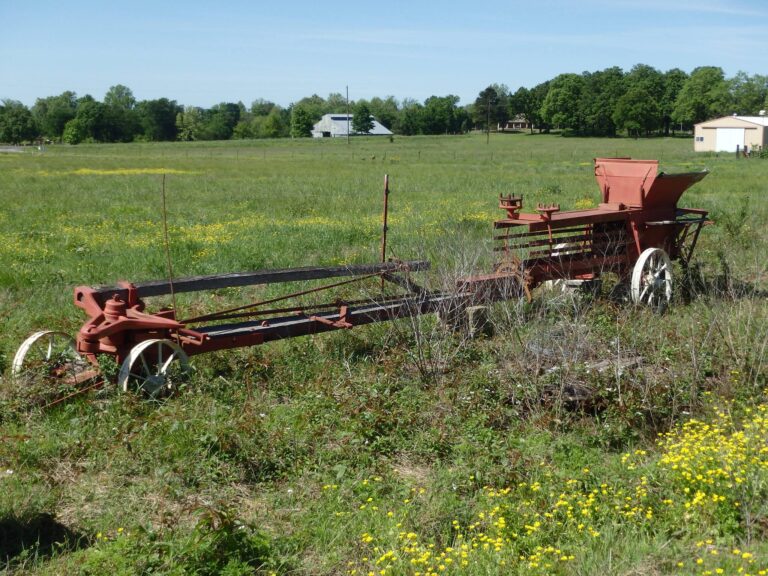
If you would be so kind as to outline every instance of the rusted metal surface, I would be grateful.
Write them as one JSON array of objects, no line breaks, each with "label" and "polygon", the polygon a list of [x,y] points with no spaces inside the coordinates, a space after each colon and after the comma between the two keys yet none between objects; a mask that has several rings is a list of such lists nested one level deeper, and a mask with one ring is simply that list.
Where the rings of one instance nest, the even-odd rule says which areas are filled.
[{"label": "rusted metal surface", "polygon": [[[127,390],[133,366],[142,366],[147,373],[141,384],[161,391],[170,375],[170,363],[205,352],[262,344],[273,340],[352,328],[366,324],[436,312],[449,317],[475,304],[531,296],[532,289],[548,280],[591,280],[609,271],[631,280],[633,293],[661,308],[657,295],[669,298],[671,277],[664,262],[677,259],[686,264],[692,255],[702,226],[708,222],[706,210],[677,207],[677,203],[684,191],[708,173],[659,174],[657,161],[620,158],[597,158],[594,167],[602,202],[595,209],[562,211],[558,204],[538,204],[535,213],[523,213],[523,196],[499,196],[499,206],[506,216],[493,224],[498,261],[492,272],[460,278],[453,293],[433,293],[413,281],[411,273],[430,269],[429,261],[386,261],[389,181],[385,176],[381,260],[378,264],[269,270],[138,283],[122,282],[110,287],[78,286],[74,293],[74,303],[88,315],[75,340],[76,352],[96,366],[99,354],[111,355],[123,365],[118,379]],[[214,289],[337,278],[349,279],[189,318],[177,318],[176,309],[147,310],[145,299],[155,296]],[[401,289],[398,294],[380,292],[362,301],[339,298],[325,304],[295,303],[302,297],[375,278]],[[153,350],[166,347],[169,359],[153,358]],[[290,301],[278,307],[265,308],[280,301]],[[148,366],[156,359],[158,366]]]},{"label": "rusted metal surface", "polygon": [[594,163],[594,170],[602,201],[596,209],[561,211],[559,204],[537,204],[536,213],[523,213],[522,197],[500,196],[499,207],[506,211],[506,217],[494,222],[496,250],[500,257],[493,273],[462,278],[459,282],[464,289],[486,293],[493,297],[501,297],[500,290],[509,290],[511,285],[519,285],[519,290],[530,296],[530,291],[544,281],[559,279],[590,279],[606,272],[614,272],[625,278],[642,252],[649,248],[663,249],[673,260],[679,259],[686,263],[690,258],[702,227],[707,221],[707,212],[701,209],[679,209],[676,204],[685,190],[706,176],[707,171],[678,174],[659,173],[657,160],[634,160],[627,158],[597,158]]},{"label": "rusted metal surface", "polygon": [[[248,273],[177,279],[172,283],[176,292],[258,284],[311,280],[348,276],[353,278],[327,285],[289,293],[279,297],[235,307],[196,317],[179,320],[174,309],[163,309],[148,313],[144,298],[169,293],[170,283],[154,282],[137,284],[121,283],[117,287],[99,288],[80,286],[75,289],[75,304],[86,312],[90,319],[81,327],[76,339],[77,351],[95,364],[98,353],[112,355],[119,363],[126,359],[131,349],[141,342],[152,339],[173,339],[189,356],[209,351],[260,344],[277,334],[283,337],[351,327],[355,323],[368,323],[345,302],[311,307],[297,305],[291,308],[268,310],[262,309],[268,304],[304,296],[370,278],[382,276],[405,287],[412,286],[408,279],[410,272],[428,270],[429,264],[426,260],[331,267],[315,267],[259,271]],[[255,320],[232,325],[227,329],[220,324],[210,327],[205,324],[258,316]],[[294,314],[277,321],[269,316],[290,311]],[[400,311],[385,299],[381,310]],[[332,307],[339,311],[335,315],[324,311]],[[423,293],[416,291],[409,295],[423,298]],[[346,318],[359,316],[354,323]]]}]

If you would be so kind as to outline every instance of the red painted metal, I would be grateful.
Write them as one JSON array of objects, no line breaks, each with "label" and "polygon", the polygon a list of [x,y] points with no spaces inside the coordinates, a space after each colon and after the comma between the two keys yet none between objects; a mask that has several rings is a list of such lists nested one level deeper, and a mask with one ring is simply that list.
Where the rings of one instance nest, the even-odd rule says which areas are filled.
[{"label": "red painted metal", "polygon": [[[525,295],[547,279],[592,279],[609,270],[626,277],[642,251],[649,247],[663,248],[673,259],[689,260],[707,214],[705,210],[677,208],[677,203],[684,190],[704,177],[706,172],[669,175],[658,172],[658,161],[611,158],[595,159],[595,173],[602,201],[596,209],[561,211],[559,204],[538,204],[536,213],[522,213],[523,197],[499,196],[499,206],[507,216],[493,223],[500,261],[492,273],[461,278],[455,294],[433,293],[412,282],[408,272],[429,269],[429,262],[383,262],[373,265],[257,271],[248,273],[176,279],[172,282],[121,283],[113,287],[94,288],[85,286],[76,287],[73,302],[89,316],[76,337],[77,350],[96,365],[98,354],[108,354],[123,362],[137,344],[154,339],[174,340],[187,355],[259,344],[273,340],[340,329],[464,306],[471,301],[505,299]],[[315,280],[345,276],[351,279],[189,319],[177,319],[174,308],[147,312],[144,298],[158,295],[259,284]],[[378,276],[406,291],[406,295],[381,297],[378,302],[341,300],[318,306],[301,305],[265,310],[264,305],[367,279]],[[389,185],[385,177],[384,218],[381,252],[385,256]]]},{"label": "red painted metal", "polygon": [[703,210],[678,208],[677,203],[685,190],[706,176],[707,171],[678,174],[658,173],[658,161],[623,158],[599,158],[594,160],[594,171],[601,193],[601,202],[596,209],[561,211],[559,204],[538,204],[536,213],[522,213],[522,197],[500,196],[499,207],[506,211],[506,218],[494,222],[494,229],[503,232],[493,237],[500,244],[495,250],[502,255],[494,273],[460,279],[460,285],[465,289],[488,293],[498,295],[498,286],[508,290],[517,283],[520,291],[530,295],[530,290],[548,279],[589,279],[610,271],[626,277],[642,251],[650,247],[662,248],[674,259],[690,260],[701,227],[707,222],[707,212]]},{"label": "red painted metal", "polygon": [[[375,310],[368,301],[337,301],[330,304],[264,310],[267,304],[300,297],[378,276],[407,289],[413,285],[408,278],[408,272],[429,269],[428,262],[386,262],[374,265],[276,270],[175,280],[176,292],[204,289],[210,287],[241,286],[247,283],[284,282],[348,276],[352,279],[287,294],[283,296],[184,320],[177,319],[175,309],[163,309],[149,313],[141,295],[155,296],[169,293],[170,285],[161,283],[134,284],[123,282],[113,288],[76,287],[73,302],[89,316],[77,334],[76,345],[79,352],[95,365],[99,354],[111,355],[120,363],[126,359],[134,346],[149,339],[169,339],[178,343],[188,356],[211,351],[261,344],[265,341],[338,329],[347,329],[357,325],[407,315],[409,301],[416,297],[424,301],[425,296],[412,289],[407,297],[383,297]],[[223,320],[252,319],[233,324],[220,324]]]}]

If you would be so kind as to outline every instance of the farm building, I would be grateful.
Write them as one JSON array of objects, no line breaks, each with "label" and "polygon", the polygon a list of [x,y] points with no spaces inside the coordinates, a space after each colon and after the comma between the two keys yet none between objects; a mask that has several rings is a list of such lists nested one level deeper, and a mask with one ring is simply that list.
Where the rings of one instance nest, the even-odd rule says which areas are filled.
[{"label": "farm building", "polygon": [[526,118],[524,115],[517,115],[513,118],[508,120],[504,123],[497,123],[497,130],[500,132],[514,132],[528,130],[535,128]]},{"label": "farm building", "polygon": [[742,151],[746,146],[750,151],[757,148],[765,148],[768,144],[768,119],[765,115],[755,116],[739,116],[733,115],[719,118],[696,124],[694,128],[695,143],[694,150],[698,152],[711,151],[735,152],[737,148]]},{"label": "farm building", "polygon": [[[315,124],[311,132],[314,138],[333,137],[346,137],[348,128],[351,135],[357,135],[352,130],[352,121],[354,114],[327,114],[322,117],[320,121]],[[384,136],[394,134],[374,118],[373,123],[373,127],[367,135]]]}]

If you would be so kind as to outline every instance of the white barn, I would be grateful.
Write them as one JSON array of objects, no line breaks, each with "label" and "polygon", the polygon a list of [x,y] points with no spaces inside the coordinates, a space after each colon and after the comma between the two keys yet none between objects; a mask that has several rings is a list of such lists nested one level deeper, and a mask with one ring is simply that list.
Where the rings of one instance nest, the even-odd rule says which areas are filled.
[{"label": "white barn", "polygon": [[[351,135],[358,135],[353,131],[352,124],[353,114],[326,114],[314,125],[311,133],[314,138],[333,137],[346,137],[348,128]],[[374,118],[373,123],[373,127],[370,132],[364,135],[382,135],[385,136],[394,134]]]},{"label": "white barn", "polygon": [[742,151],[746,146],[750,150],[768,147],[768,117],[764,115],[756,116],[739,116],[734,115],[719,118],[696,124],[694,128],[694,151],[736,152],[737,148]]}]

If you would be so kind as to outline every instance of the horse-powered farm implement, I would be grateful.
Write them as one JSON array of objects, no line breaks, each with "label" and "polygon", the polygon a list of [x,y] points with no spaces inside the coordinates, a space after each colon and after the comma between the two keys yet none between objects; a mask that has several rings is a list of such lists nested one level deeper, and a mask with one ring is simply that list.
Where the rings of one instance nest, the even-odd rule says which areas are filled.
[{"label": "horse-powered farm implement", "polygon": [[[522,197],[501,196],[499,205],[507,215],[494,223],[497,263],[493,272],[458,279],[454,292],[433,292],[414,283],[412,274],[430,269],[429,261],[384,261],[386,243],[386,209],[381,264],[267,270],[141,283],[123,282],[111,287],[78,286],[74,292],[74,302],[88,317],[74,339],[63,333],[49,330],[37,332],[24,341],[12,361],[12,377],[23,385],[27,379],[44,379],[75,386],[77,391],[89,390],[81,385],[99,374],[99,357],[112,357],[118,366],[117,383],[120,390],[140,389],[153,396],[168,389],[190,368],[189,357],[206,352],[252,346],[280,339],[358,327],[367,324],[432,313],[461,322],[468,307],[526,296],[544,282],[561,280],[572,282],[596,280],[606,273],[613,273],[628,287],[632,301],[662,311],[672,298],[673,259],[687,266],[708,213],[703,210],[676,207],[682,192],[705,176],[707,171],[681,174],[658,173],[658,161],[612,158],[595,160],[595,173],[603,199],[596,209],[561,211],[558,205],[539,205],[535,213],[522,213]],[[228,309],[188,318],[179,318],[175,307],[149,311],[146,299],[181,293],[292,282],[306,282],[334,278],[343,280]],[[399,287],[399,293],[353,300],[336,297],[331,303],[307,305],[293,304],[307,295],[373,279]],[[389,190],[385,177],[385,207]]]}]

